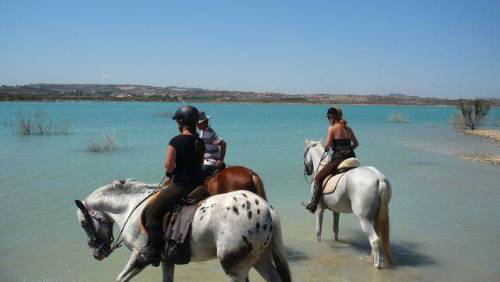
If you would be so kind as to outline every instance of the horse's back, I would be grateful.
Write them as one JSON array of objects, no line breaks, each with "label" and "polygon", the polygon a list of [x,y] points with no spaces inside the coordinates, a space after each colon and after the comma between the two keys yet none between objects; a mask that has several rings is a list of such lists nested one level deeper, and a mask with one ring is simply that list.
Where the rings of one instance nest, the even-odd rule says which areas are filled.
[{"label": "horse's back", "polygon": [[337,212],[346,213],[354,212],[356,214],[362,210],[371,213],[378,207],[378,201],[379,197],[378,192],[378,185],[380,176],[383,176],[376,168],[367,166],[362,166],[348,171],[338,182],[336,190],[331,194],[323,196],[325,203],[333,210]]},{"label": "horse's back", "polygon": [[[270,242],[266,242],[266,236],[271,237],[270,233],[272,229],[272,218],[270,212],[270,206],[264,199],[257,195],[248,191],[235,191],[217,195],[210,197],[202,203],[195,214],[193,221],[191,242],[193,253],[193,261],[204,260],[208,256],[212,257],[216,256],[221,257],[234,255],[243,256],[248,256],[258,251]],[[219,252],[230,252],[230,250],[241,250],[240,254],[222,254]]]},{"label": "horse's back", "polygon": [[264,198],[265,198],[265,192],[263,191],[263,187],[259,187],[259,183],[255,183],[254,177],[258,177],[257,174],[250,169],[242,166],[232,166],[224,169],[214,177],[208,180],[207,185],[209,194],[212,195],[220,194],[240,190],[246,190],[254,193]]}]

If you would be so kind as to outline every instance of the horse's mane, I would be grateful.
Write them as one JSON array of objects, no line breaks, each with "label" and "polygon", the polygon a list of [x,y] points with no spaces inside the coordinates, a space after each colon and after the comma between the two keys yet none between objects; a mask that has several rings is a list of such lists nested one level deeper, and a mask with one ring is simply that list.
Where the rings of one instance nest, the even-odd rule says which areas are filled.
[{"label": "horse's mane", "polygon": [[143,194],[151,190],[156,188],[156,185],[148,184],[140,182],[134,179],[128,179],[124,180],[115,180],[109,184],[99,188],[89,195],[88,199],[93,198],[99,198],[107,196],[115,196],[135,194]]}]

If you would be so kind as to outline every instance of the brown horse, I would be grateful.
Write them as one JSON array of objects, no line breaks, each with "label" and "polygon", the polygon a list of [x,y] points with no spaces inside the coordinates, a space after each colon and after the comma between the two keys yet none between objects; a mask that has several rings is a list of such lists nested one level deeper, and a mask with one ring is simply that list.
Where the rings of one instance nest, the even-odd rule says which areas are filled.
[{"label": "brown horse", "polygon": [[231,166],[222,170],[214,176],[205,181],[207,191],[210,196],[240,190],[247,190],[252,192],[267,200],[262,180],[255,172],[248,168],[241,166]]}]

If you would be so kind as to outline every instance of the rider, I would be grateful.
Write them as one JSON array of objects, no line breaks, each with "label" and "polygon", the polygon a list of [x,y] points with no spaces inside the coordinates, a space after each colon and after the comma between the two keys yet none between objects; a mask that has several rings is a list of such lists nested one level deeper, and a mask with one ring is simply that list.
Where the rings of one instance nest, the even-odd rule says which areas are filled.
[{"label": "rider", "polygon": [[314,184],[313,195],[310,201],[306,206],[306,209],[313,213],[316,211],[320,198],[324,179],[329,175],[338,173],[337,169],[342,161],[348,158],[355,157],[354,149],[359,145],[358,141],[352,129],[347,126],[347,122],[342,119],[342,112],[339,108],[330,107],[327,112],[327,117],[329,121],[330,125],[327,132],[327,137],[323,146],[325,149],[325,154],[331,147],[333,154],[331,161],[324,166],[321,170],[317,172],[314,178]]},{"label": "rider", "polygon": [[205,146],[205,151],[203,164],[202,169],[204,178],[211,176],[217,169],[221,169],[225,167],[224,160],[227,146],[225,142],[222,138],[218,137],[214,130],[210,127],[208,120],[212,117],[207,115],[203,110],[200,114],[200,117],[197,126],[200,131],[200,137],[203,141]]},{"label": "rider", "polygon": [[147,264],[151,263],[154,266],[158,266],[160,261],[160,248],[162,240],[162,218],[166,212],[171,210],[178,200],[186,196],[192,191],[203,183],[201,166],[205,149],[203,142],[196,133],[196,125],[199,119],[199,112],[195,107],[188,105],[179,108],[173,117],[177,122],[180,134],[171,139],[168,146],[165,163],[166,175],[173,178],[172,183],[160,191],[157,195],[151,202],[145,214],[147,227],[149,231],[148,244],[145,252],[141,254],[144,258]]}]

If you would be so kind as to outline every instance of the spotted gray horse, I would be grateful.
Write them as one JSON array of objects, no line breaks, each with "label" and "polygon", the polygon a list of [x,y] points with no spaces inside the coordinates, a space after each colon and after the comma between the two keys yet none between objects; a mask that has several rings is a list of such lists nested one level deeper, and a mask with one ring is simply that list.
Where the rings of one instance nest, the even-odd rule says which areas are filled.
[{"label": "spotted gray horse", "polygon": [[[249,270],[253,267],[267,281],[291,281],[290,272],[284,251],[279,217],[270,205],[259,196],[247,191],[237,191],[213,196],[204,201],[196,211],[194,216],[190,243],[193,262],[209,260],[214,258],[218,259],[229,281],[247,281]],[[100,188],[95,191],[83,201],[76,200],[78,221],[89,237],[89,245],[96,259],[101,260],[110,255],[113,250],[113,224],[117,224],[121,230],[130,214],[129,220],[123,229],[123,243],[132,252],[129,261],[118,276],[116,281],[128,281],[143,270],[147,266],[138,254],[145,246],[147,242],[147,236],[140,224],[140,214],[146,203],[139,204],[146,196],[154,191],[156,185],[151,185],[131,180],[125,181],[116,181]],[[173,281],[174,275],[174,265],[163,262],[163,281]],[[132,211],[139,203],[138,208],[130,215]]]}]

